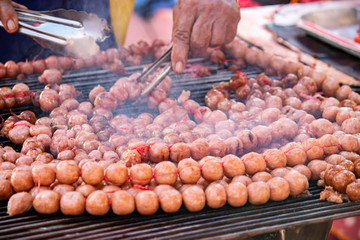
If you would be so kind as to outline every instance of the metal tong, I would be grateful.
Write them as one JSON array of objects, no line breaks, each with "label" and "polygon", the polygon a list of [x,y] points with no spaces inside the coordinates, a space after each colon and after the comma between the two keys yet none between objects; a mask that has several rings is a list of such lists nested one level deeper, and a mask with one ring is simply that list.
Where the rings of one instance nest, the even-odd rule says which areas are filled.
[{"label": "metal tong", "polygon": [[[67,47],[76,40],[88,37],[93,38],[95,45],[95,41],[103,41],[109,36],[111,32],[106,20],[98,18],[95,14],[88,14],[84,12],[80,12],[73,10],[58,9],[53,11],[47,11],[41,12],[16,8],[15,10],[17,13],[19,21],[19,32],[34,38],[40,45],[46,48],[49,48],[55,52],[69,55],[73,55],[72,51],[67,50]],[[80,52],[76,57],[82,57],[82,55],[89,55]],[[3,27],[2,23],[0,21],[0,26]]]},{"label": "metal tong", "polygon": [[[170,62],[165,65],[155,77],[152,81],[152,82],[147,85],[143,90],[141,94],[141,96],[145,96],[149,94],[167,75],[171,69],[171,62]],[[166,52],[146,69],[136,80],[136,81],[141,82],[144,78],[148,76],[155,70],[165,61],[170,57],[172,50],[172,45]]]}]

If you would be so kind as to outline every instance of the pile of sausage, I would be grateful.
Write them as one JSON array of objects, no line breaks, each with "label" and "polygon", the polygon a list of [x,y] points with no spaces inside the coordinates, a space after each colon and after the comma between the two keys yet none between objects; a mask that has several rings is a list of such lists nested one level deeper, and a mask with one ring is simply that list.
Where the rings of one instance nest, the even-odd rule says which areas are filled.
[{"label": "pile of sausage", "polygon": [[25,105],[30,103],[31,101],[32,93],[27,85],[23,83],[17,83],[19,84],[15,84],[12,88],[6,87],[1,87],[0,90],[0,110],[4,109],[5,108],[12,108],[16,106]]},{"label": "pile of sausage", "polygon": [[[8,77],[20,80],[26,78],[26,76],[34,74],[39,74],[38,80],[49,88],[58,88],[53,86],[61,83],[62,79],[62,72],[70,70],[78,70],[84,68],[101,67],[104,69],[108,69],[115,74],[121,74],[125,73],[124,63],[130,65],[137,65],[141,64],[143,58],[158,58],[168,47],[165,43],[159,40],[155,40],[152,45],[140,40],[137,44],[133,44],[128,47],[116,49],[112,48],[86,59],[74,59],[70,57],[64,57],[50,56],[45,59],[36,60],[36,56],[32,61],[20,62],[16,63],[10,60],[4,64],[0,62],[0,79]],[[0,109],[7,108],[11,108],[15,106],[24,105],[30,102],[30,96],[35,100],[33,102],[37,107],[41,91],[31,92],[27,86],[23,84],[15,87],[12,91],[7,87],[0,88]],[[49,92],[44,95],[50,95],[53,99],[56,94],[53,91]],[[121,91],[116,94],[121,94]],[[14,97],[17,100],[14,102]],[[48,112],[52,110],[45,110]]]},{"label": "pile of sausage", "polygon": [[37,74],[41,74],[48,69],[58,69],[63,71],[68,70],[78,70],[84,68],[100,67],[111,70],[112,72],[117,74],[125,72],[124,64],[137,65],[141,64],[143,58],[156,57],[156,58],[160,57],[163,52],[167,50],[168,46],[161,40],[156,40],[150,45],[145,41],[140,41],[136,44],[133,44],[127,47],[117,49],[113,48],[108,49],[86,59],[81,58],[77,59],[74,59],[70,57],[56,56],[49,56],[48,58],[36,60],[36,56],[32,61],[19,62],[17,63],[11,60],[10,60],[5,63],[0,63],[0,79],[8,77],[10,78],[23,79],[28,75]]},{"label": "pile of sausage", "polygon": [[114,85],[110,89],[108,93],[105,88],[99,85],[92,89],[89,94],[89,100],[93,104],[95,108],[103,108],[112,111],[119,106],[124,104],[128,101],[136,102],[137,101],[147,101],[149,108],[156,109],[159,104],[165,99],[166,99],[170,91],[172,84],[171,78],[167,76],[162,81],[150,94],[146,100],[141,95],[142,91],[145,87],[152,79],[151,77],[146,79],[145,81],[139,82],[136,80],[140,75],[139,73],[135,73],[127,77],[123,77],[117,80]]},{"label": "pile of sausage", "polygon": [[[160,113],[156,116],[144,112],[134,119],[120,113],[114,116],[112,111],[126,102],[138,100],[144,84],[135,81],[138,74],[120,78],[107,92],[101,85],[96,87],[89,93],[89,101],[79,103],[76,98],[79,94],[73,86],[60,83],[56,66],[49,67],[39,79],[47,85],[41,93],[34,93],[33,102],[50,115],[36,120],[35,114],[29,111],[9,117],[3,124],[1,134],[22,147],[20,153],[8,146],[0,149],[0,200],[8,200],[8,213],[12,215],[21,214],[33,208],[39,213],[48,214],[60,211],[67,215],[79,215],[85,211],[94,215],[104,215],[111,209],[115,214],[124,215],[137,211],[141,214],[148,215],[154,214],[159,208],[169,213],[178,211],[182,204],[191,212],[201,211],[205,205],[218,209],[226,204],[236,207],[242,206],[248,202],[252,204],[264,204],[270,200],[278,201],[307,194],[308,180],[319,180],[319,184],[327,184],[326,193],[348,193],[351,200],[358,200],[360,187],[356,179],[359,175],[360,144],[359,140],[360,126],[359,113],[360,95],[352,91],[348,85],[341,86],[337,80],[307,66],[271,55],[254,48],[248,48],[244,42],[236,39],[222,50],[216,49],[209,51],[210,60],[215,63],[224,64],[225,54],[233,56],[231,69],[236,70],[243,64],[257,64],[269,73],[279,75],[281,80],[274,80],[264,73],[252,78],[238,71],[228,82],[213,87],[205,96],[205,107],[190,98],[190,92],[184,91],[177,99],[168,97],[171,86],[171,79],[167,78],[152,92],[147,101],[150,108],[157,108]],[[156,50],[158,55],[165,49],[164,45],[154,43],[152,47],[140,43],[127,49],[129,59],[136,60]],[[117,54],[125,54],[123,49],[118,49]],[[88,62],[87,67],[95,66]]]},{"label": "pile of sausage", "polygon": [[[231,206],[238,207],[245,205],[248,200],[252,204],[263,204],[270,200],[279,201],[286,199],[289,195],[296,196],[307,188],[308,182],[305,176],[295,170],[285,169],[281,178],[279,173],[272,174],[264,172],[260,172],[251,178],[244,175],[245,169],[241,159],[233,155],[227,155],[221,159],[214,157],[205,157],[198,163],[190,158],[182,159],[177,166],[169,161],[163,161],[151,166],[145,163],[134,164],[130,169],[120,162],[110,164],[105,170],[100,164],[94,161],[90,161],[81,166],[72,160],[64,160],[55,165],[42,163],[32,167],[24,165],[15,167],[12,171],[10,180],[0,179],[3,188],[1,192],[2,199],[10,197],[8,204],[8,214],[13,215],[24,213],[34,207],[37,212],[44,214],[55,213],[60,209],[66,215],[81,215],[85,210],[92,215],[105,215],[111,207],[114,213],[121,215],[131,214],[135,209],[140,213],[146,215],[154,214],[160,206],[163,211],[170,213],[178,211],[183,203],[189,211],[194,212],[202,210],[206,204],[213,208],[220,208],[228,202]],[[232,178],[232,180],[223,180],[223,174]],[[11,196],[14,189],[17,193]],[[11,164],[7,164],[9,169]]]}]

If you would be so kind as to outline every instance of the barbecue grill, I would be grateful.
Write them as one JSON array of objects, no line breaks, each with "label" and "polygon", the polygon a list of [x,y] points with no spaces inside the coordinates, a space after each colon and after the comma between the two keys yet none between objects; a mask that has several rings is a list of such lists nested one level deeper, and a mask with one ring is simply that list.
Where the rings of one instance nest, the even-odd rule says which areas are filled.
[{"label": "barbecue grill", "polygon": [[[118,216],[110,212],[104,216],[92,216],[86,213],[75,217],[64,216],[60,213],[49,215],[41,215],[32,210],[23,215],[10,217],[6,212],[6,201],[0,201],[0,239],[115,239],[148,239],[152,238],[161,239],[247,239],[326,239],[333,220],[352,216],[360,215],[360,203],[352,202],[337,204],[318,200],[322,188],[316,186],[316,182],[310,182],[309,190],[310,194],[302,197],[292,198],[279,202],[268,202],[267,204],[255,206],[248,203],[244,207],[236,208],[226,205],[219,209],[213,209],[206,207],[200,212],[190,213],[183,206],[177,213],[167,214],[160,210],[153,216],[142,216],[137,213],[127,216]],[[186,73],[178,75],[170,73],[173,83],[170,96],[177,97],[183,89],[191,91],[191,98],[204,106],[204,96],[211,87],[222,81],[228,81],[234,73],[206,63],[199,63],[211,67],[215,73],[207,77],[197,78]],[[88,100],[88,94],[93,87],[100,84],[108,90],[119,77],[106,70],[98,69],[88,69],[83,71],[69,72],[64,75],[62,83],[70,83],[84,94],[77,100],[82,101]],[[126,104],[118,108],[114,114],[126,114],[133,118],[143,112],[158,113],[148,108],[145,102],[138,104]],[[31,91],[42,90],[43,86],[38,81],[35,74],[22,81],[29,86]],[[38,108],[30,105],[13,108],[12,110],[16,115],[25,110],[33,110],[38,118],[47,115]],[[254,66],[249,66],[242,71],[252,78],[264,70]],[[16,83],[14,79],[3,79],[0,83],[0,87],[7,86],[12,86]],[[143,69],[143,66],[126,67],[127,75]],[[3,109],[1,115],[5,120],[10,114],[10,110]],[[0,138],[1,144],[13,146],[8,139]]]}]

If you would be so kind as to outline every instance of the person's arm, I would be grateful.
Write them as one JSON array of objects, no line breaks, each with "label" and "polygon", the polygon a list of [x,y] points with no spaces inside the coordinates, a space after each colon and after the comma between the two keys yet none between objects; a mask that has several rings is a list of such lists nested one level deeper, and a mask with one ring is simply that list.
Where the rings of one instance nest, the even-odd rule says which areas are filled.
[{"label": "person's arm", "polygon": [[216,47],[231,42],[235,36],[237,31],[237,26],[240,19],[240,10],[236,0],[178,0],[178,1],[173,10],[173,17],[174,21],[172,37],[173,45],[172,58],[172,68],[177,74],[182,72],[187,61],[188,53],[189,49],[196,56],[201,56],[205,54],[208,47]]},{"label": "person's arm", "polygon": [[9,0],[0,0],[0,19],[4,27],[7,32],[12,33],[16,32],[18,29],[18,18],[14,8],[18,8],[27,9],[25,6]]}]

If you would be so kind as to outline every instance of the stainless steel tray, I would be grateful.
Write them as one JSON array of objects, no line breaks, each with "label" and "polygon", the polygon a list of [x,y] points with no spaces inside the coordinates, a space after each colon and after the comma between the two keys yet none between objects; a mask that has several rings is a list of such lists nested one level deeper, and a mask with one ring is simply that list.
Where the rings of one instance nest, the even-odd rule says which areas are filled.
[{"label": "stainless steel tray", "polygon": [[312,12],[304,15],[298,20],[297,26],[305,30],[308,34],[313,36],[327,43],[343,50],[351,54],[360,58],[360,44],[353,40],[357,33],[359,29],[360,21],[360,5],[359,7],[347,8],[335,9],[323,10]]}]

